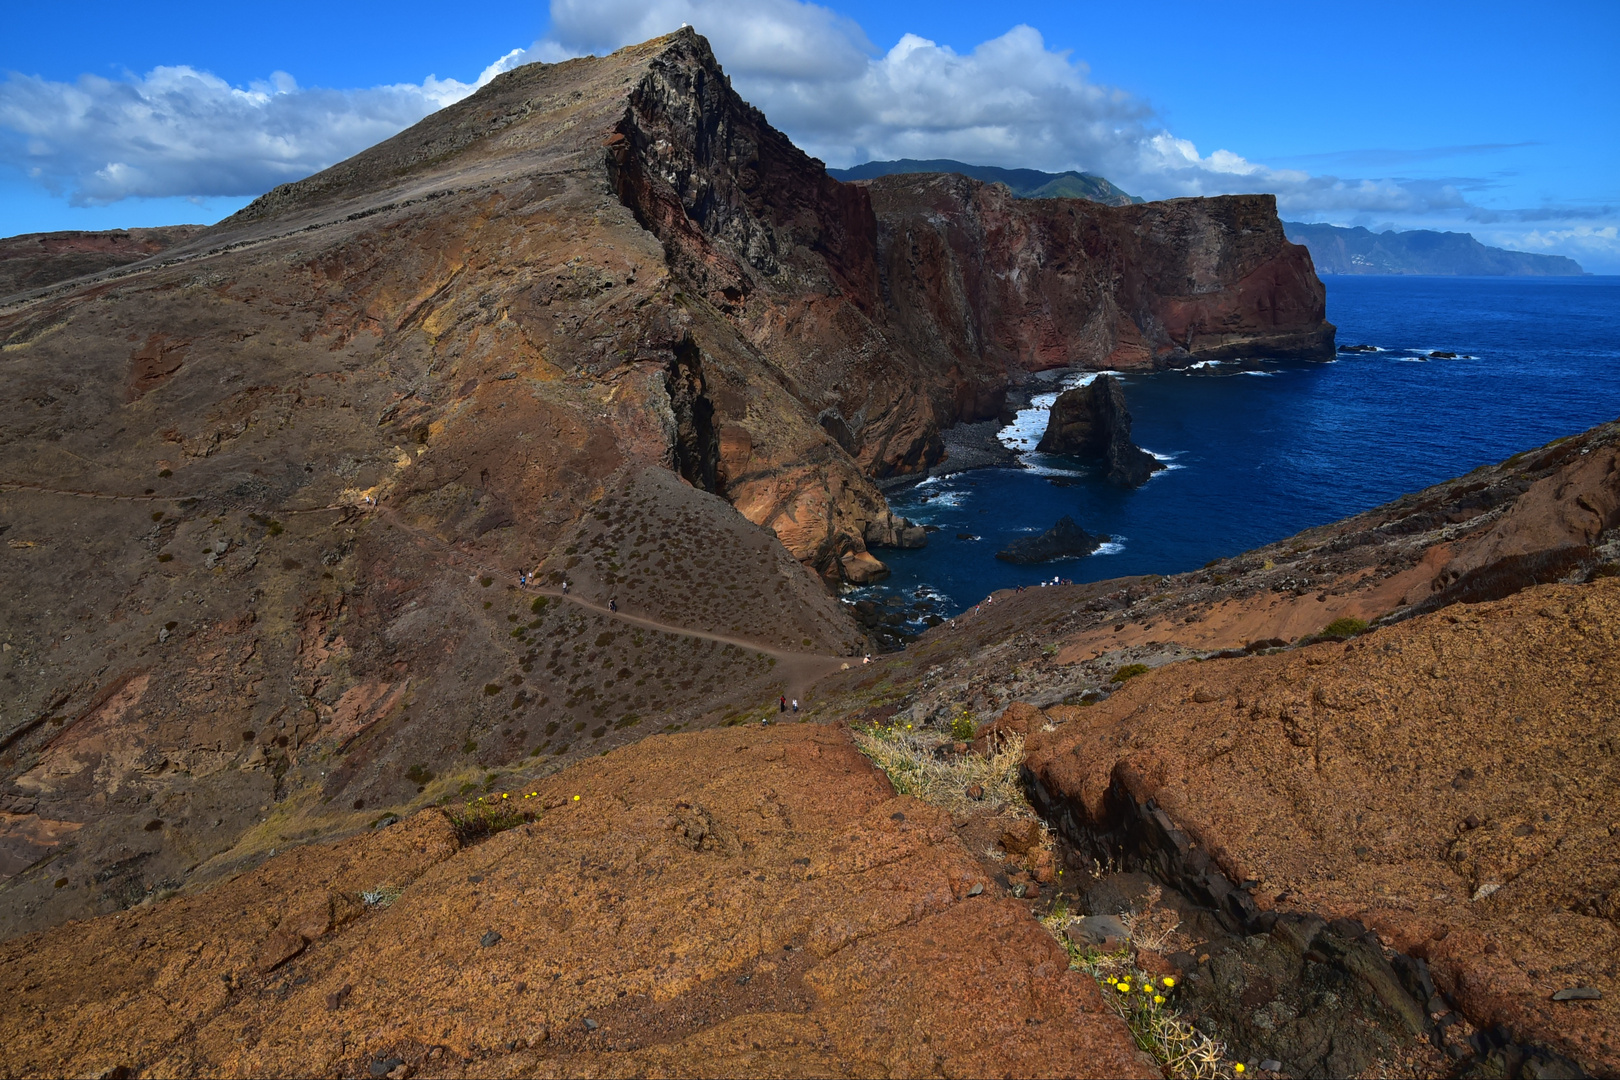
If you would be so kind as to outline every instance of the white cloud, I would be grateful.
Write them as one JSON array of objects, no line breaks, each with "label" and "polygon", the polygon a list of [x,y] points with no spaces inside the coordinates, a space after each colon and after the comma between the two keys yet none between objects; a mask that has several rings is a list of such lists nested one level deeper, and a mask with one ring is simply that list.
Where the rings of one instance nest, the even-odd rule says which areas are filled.
[{"label": "white cloud", "polygon": [[1147,198],[1261,191],[1275,192],[1285,213],[1436,211],[1468,205],[1456,188],[1387,181],[1350,181],[1256,164],[1225,148],[1202,156],[1192,142],[1166,131],[1146,101],[1090,80],[1088,68],[1065,52],[1049,48],[1038,30],[1023,24],[962,54],[915,34],[906,34],[885,53],[873,48],[858,25],[817,5],[789,0],[552,0],[552,29],[531,51],[552,58],[604,52],[691,24],[707,37],[738,91],[809,152],[836,166],[896,158],[954,158],[978,164],[1095,172]]},{"label": "white cloud", "polygon": [[[430,113],[471,93],[478,85],[430,76],[422,82],[353,90],[304,89],[282,71],[242,89],[190,66],[169,66],[118,81],[87,74],[72,84],[13,74],[0,84],[0,152],[28,175],[80,205],[104,204],[131,197],[254,195],[280,183],[306,176],[392,135]],[[492,78],[506,58],[487,69],[479,82]]]}]

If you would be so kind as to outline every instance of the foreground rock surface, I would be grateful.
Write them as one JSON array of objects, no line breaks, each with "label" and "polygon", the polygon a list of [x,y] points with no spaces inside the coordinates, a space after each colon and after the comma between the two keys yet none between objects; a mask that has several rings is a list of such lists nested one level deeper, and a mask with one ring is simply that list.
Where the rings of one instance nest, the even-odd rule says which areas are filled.
[{"label": "foreground rock surface", "polygon": [[[539,818],[466,849],[439,810],[330,846],[306,846],[212,890],[0,944],[0,990],[12,1004],[0,1018],[0,1070],[9,1075],[99,1075],[118,1068],[149,1075],[368,1075],[374,1062],[427,1075],[907,1075],[1156,1076],[1089,978],[1068,970],[1067,955],[1018,903],[1003,897],[938,809],[897,796],[837,727],[794,725],[657,738],[585,763],[513,796]],[[391,906],[362,906],[360,892],[403,890]]]},{"label": "foreground rock surface", "polygon": [[1095,462],[1103,468],[1105,476],[1110,482],[1129,487],[1139,486],[1165,466],[1131,441],[1131,417],[1126,408],[1123,389],[1118,380],[1107,374],[1100,374],[1087,386],[1067,390],[1058,397],[1051,408],[1047,428],[1036,448],[1039,452],[1067,455]]}]

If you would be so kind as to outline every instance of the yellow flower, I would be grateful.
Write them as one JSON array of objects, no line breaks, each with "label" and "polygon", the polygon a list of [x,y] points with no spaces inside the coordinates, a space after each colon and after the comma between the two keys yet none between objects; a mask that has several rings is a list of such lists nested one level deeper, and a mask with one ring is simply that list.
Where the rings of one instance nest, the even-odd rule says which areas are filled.
[{"label": "yellow flower", "polygon": [[501,797],[505,799],[509,798],[509,793],[503,793]]},{"label": "yellow flower", "polygon": [[1163,995],[1155,995],[1153,1000],[1155,1004],[1162,1005],[1166,1000]]},{"label": "yellow flower", "polygon": [[1130,984],[1122,982],[1122,983],[1117,984],[1117,988],[1120,993],[1127,994],[1130,992],[1131,988]]},{"label": "yellow flower", "polygon": [[581,796],[576,794],[573,798],[573,801],[577,802],[581,800]]},{"label": "yellow flower", "polygon": [[1174,977],[1164,977],[1162,981],[1163,986],[1167,988],[1173,988],[1176,984]]},{"label": "yellow flower", "polygon": [[1235,1074],[1241,1074],[1246,1071],[1244,1063],[1238,1062],[1240,1063],[1234,1063],[1233,1069]]}]

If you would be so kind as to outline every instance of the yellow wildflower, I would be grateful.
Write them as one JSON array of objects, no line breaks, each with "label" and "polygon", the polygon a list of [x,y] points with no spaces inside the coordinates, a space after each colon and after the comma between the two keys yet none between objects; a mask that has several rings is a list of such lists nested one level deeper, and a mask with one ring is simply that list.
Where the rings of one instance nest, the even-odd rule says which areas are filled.
[{"label": "yellow wildflower", "polygon": [[1155,995],[1153,1000],[1156,1005],[1162,1005],[1166,1000],[1163,995]]},{"label": "yellow wildflower", "polygon": [[1162,981],[1163,986],[1167,988],[1173,988],[1176,984],[1174,977],[1164,977]]},{"label": "yellow wildflower", "polygon": [[1234,1063],[1233,1068],[1234,1073],[1241,1074],[1246,1071],[1244,1063],[1238,1062],[1240,1063]]}]

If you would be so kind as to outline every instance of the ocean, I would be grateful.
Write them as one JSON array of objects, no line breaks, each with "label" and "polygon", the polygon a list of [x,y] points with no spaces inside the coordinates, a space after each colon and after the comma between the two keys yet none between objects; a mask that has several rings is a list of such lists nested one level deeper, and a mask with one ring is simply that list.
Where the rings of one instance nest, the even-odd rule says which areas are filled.
[{"label": "ocean", "polygon": [[[922,550],[878,550],[893,576],[850,597],[903,596],[915,614],[953,615],[999,589],[1061,576],[1077,581],[1184,571],[1365,510],[1402,495],[1620,416],[1620,277],[1500,278],[1326,276],[1329,319],[1337,325],[1339,345],[1375,345],[1373,353],[1341,353],[1335,361],[1207,365],[1188,371],[1123,376],[1135,441],[1169,466],[1135,491],[1116,488],[1073,461],[1024,451],[1020,468],[983,469],[937,478],[888,494],[895,513],[939,529]],[[1091,556],[1031,566],[1004,563],[994,557],[1009,541],[1046,530],[1064,515],[1111,541]],[[1001,437],[1033,447],[1044,429],[1045,413],[1031,410]]]}]

